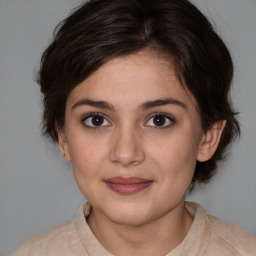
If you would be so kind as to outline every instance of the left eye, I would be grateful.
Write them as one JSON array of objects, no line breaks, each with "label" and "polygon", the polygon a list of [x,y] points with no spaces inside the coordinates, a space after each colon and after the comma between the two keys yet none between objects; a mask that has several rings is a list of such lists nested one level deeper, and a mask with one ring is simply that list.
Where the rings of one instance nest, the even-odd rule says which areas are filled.
[{"label": "left eye", "polygon": [[94,128],[92,127],[101,127],[108,126],[110,125],[110,121],[109,123],[104,116],[97,114],[92,114],[88,116],[83,119],[83,124],[84,122],[86,126]]},{"label": "left eye", "polygon": [[148,121],[147,120],[146,126],[161,127],[159,128],[163,127],[167,127],[174,123],[174,122],[173,118],[164,114],[156,114],[152,116],[151,117]]}]

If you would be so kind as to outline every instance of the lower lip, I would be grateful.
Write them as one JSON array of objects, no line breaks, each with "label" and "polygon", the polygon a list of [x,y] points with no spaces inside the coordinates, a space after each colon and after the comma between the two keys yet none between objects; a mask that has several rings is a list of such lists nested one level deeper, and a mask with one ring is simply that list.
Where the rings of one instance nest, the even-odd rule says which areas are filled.
[{"label": "lower lip", "polygon": [[114,183],[107,183],[106,181],[106,185],[112,190],[117,193],[125,195],[128,195],[137,193],[147,188],[152,185],[153,182],[151,181],[147,182],[137,183],[128,184]]}]

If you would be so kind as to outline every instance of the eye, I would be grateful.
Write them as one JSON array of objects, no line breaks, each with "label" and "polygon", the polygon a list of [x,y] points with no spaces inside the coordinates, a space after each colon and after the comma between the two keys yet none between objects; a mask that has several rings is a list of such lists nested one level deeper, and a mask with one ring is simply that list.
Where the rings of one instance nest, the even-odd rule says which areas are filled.
[{"label": "eye", "polygon": [[87,116],[82,119],[83,124],[89,128],[97,128],[109,126],[111,125],[109,121],[102,115],[97,113],[93,113]]},{"label": "eye", "polygon": [[148,121],[147,120],[146,126],[149,126],[162,128],[166,128],[170,126],[175,122],[173,117],[172,119],[172,117],[165,114],[159,113],[152,115]]}]

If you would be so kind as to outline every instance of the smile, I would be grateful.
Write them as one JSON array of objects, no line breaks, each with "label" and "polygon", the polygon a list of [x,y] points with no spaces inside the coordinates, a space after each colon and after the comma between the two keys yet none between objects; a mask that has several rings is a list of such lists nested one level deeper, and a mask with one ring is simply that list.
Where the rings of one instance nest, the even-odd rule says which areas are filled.
[{"label": "smile", "polygon": [[105,180],[104,181],[108,187],[109,188],[113,191],[120,194],[127,195],[136,193],[141,191],[147,188],[152,185],[153,181],[152,180],[148,180],[136,177],[131,177],[127,178],[121,177],[114,177],[116,178],[112,178]]}]

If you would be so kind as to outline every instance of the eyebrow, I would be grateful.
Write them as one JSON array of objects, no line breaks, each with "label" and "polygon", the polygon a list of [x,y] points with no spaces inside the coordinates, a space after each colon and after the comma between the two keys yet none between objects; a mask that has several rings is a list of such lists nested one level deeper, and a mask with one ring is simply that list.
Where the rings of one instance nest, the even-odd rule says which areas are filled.
[{"label": "eyebrow", "polygon": [[175,105],[181,107],[185,109],[187,108],[185,104],[182,102],[178,100],[172,98],[168,98],[166,99],[161,99],[150,101],[144,102],[146,103],[141,104],[139,108],[143,110],[148,110],[148,109],[160,106],[162,106],[170,104]]},{"label": "eyebrow", "polygon": [[[184,108],[182,109],[186,109],[187,108],[185,104],[182,102],[178,100],[172,98],[169,98],[165,99],[160,99],[149,101],[147,101],[141,104],[139,107],[140,110],[147,110],[155,107],[167,105],[169,104],[178,106]],[[78,107],[86,105],[89,106],[96,108],[106,109],[108,110],[115,111],[115,109],[113,105],[107,102],[103,101],[96,101],[89,99],[82,99],[78,101],[72,106],[72,110]]]},{"label": "eyebrow", "polygon": [[78,101],[72,106],[72,110],[78,107],[86,105],[89,106],[96,108],[98,108],[110,110],[114,111],[115,110],[113,105],[104,101],[96,101],[89,99],[82,99]]}]

